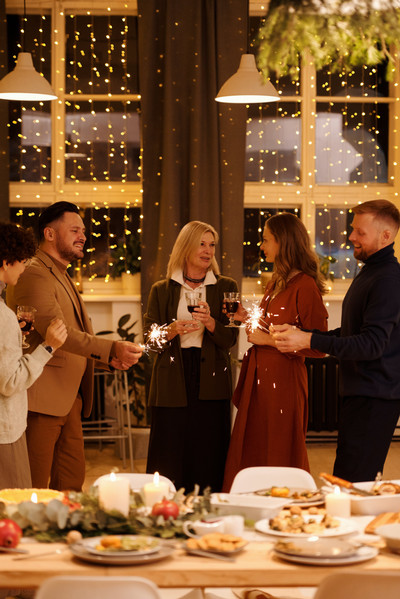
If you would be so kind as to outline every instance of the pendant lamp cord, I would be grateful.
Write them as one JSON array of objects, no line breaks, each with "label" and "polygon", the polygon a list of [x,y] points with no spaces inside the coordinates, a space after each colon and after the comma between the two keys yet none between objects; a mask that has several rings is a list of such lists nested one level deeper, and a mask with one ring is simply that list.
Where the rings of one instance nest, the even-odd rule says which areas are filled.
[{"label": "pendant lamp cord", "polygon": [[24,5],[23,12],[23,26],[22,33],[23,31],[22,40],[22,51],[25,52],[25,31],[27,19],[26,18],[26,0],[24,0],[23,7]]}]

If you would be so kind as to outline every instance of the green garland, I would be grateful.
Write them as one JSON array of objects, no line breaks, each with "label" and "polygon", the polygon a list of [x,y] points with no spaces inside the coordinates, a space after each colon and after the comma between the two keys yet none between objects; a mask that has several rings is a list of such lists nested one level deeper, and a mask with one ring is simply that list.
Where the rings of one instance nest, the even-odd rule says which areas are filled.
[{"label": "green garland", "polygon": [[206,489],[201,497],[196,490],[185,497],[182,491],[178,491],[173,499],[182,505],[190,505],[190,510],[180,513],[179,518],[165,520],[163,516],[146,515],[141,497],[138,493],[131,492],[130,509],[128,518],[116,511],[105,511],[99,505],[97,489],[93,488],[89,494],[69,492],[67,503],[55,499],[46,504],[27,501],[16,504],[6,505],[0,501],[0,518],[11,518],[22,528],[24,536],[32,537],[42,542],[52,542],[65,540],[67,533],[72,530],[80,531],[83,537],[97,536],[103,534],[142,534],[165,538],[184,537],[183,524],[185,520],[196,520],[204,517],[211,512],[210,493]]},{"label": "green garland", "polygon": [[[387,80],[393,79],[395,57],[392,52],[400,47],[400,10],[394,7],[392,0],[386,0],[384,10],[373,10],[371,0],[337,0],[334,14],[332,10],[332,0],[321,0],[314,2],[310,0],[271,0],[264,24],[260,28],[256,39],[258,67],[266,79],[272,71],[279,77],[289,75],[298,80],[301,57],[306,51],[310,54],[318,71],[329,64],[333,71],[351,71],[354,67],[365,65],[371,66],[387,61]],[[349,11],[354,8],[354,12]]]}]

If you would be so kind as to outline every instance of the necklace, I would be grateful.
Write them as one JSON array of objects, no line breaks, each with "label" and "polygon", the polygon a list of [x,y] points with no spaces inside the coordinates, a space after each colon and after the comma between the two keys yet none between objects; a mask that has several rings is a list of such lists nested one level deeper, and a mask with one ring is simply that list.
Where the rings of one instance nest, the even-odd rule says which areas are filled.
[{"label": "necklace", "polygon": [[192,278],[188,276],[185,274],[183,274],[184,279],[192,283],[201,283],[205,281],[206,275],[202,278],[198,279]]}]

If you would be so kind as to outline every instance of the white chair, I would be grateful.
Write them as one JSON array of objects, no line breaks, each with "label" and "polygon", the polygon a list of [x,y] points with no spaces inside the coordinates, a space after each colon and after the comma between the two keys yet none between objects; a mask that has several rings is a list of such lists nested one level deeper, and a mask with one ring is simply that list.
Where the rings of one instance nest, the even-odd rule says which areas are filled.
[{"label": "white chair", "polygon": [[161,599],[161,595],[157,586],[151,581],[144,578],[132,576],[82,576],[64,575],[49,578],[40,586],[35,596],[35,599],[80,599],[128,599]]},{"label": "white chair", "polygon": [[313,478],[309,472],[298,468],[286,467],[267,467],[259,466],[246,468],[238,472],[235,477],[231,486],[230,493],[237,493],[250,492],[275,486],[285,486],[295,488],[302,488],[316,491],[317,487]]},{"label": "white chair", "polygon": [[[154,481],[153,480],[154,475],[149,473],[122,473],[118,472],[115,476],[123,478],[129,478],[130,488],[135,491],[139,491],[146,483]],[[173,483],[170,479],[162,475],[160,475],[158,480],[163,481],[168,483],[171,493],[175,493],[176,491],[175,485]],[[103,475],[97,478],[93,484],[93,486],[98,486],[99,480],[110,477],[108,475]]]},{"label": "white chair", "polygon": [[387,599],[399,599],[400,595],[400,574],[397,570],[392,572],[357,572],[353,573],[347,572],[343,572],[331,575],[323,579],[314,596],[314,599],[355,599],[376,599],[380,597]]}]

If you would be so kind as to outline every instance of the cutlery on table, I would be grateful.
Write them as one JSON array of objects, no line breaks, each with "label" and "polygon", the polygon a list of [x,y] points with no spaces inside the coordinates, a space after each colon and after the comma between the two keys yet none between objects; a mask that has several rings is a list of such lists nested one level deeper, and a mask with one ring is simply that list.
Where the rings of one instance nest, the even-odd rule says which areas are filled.
[{"label": "cutlery on table", "polygon": [[348,481],[327,473],[320,473],[320,477],[322,480],[331,484],[347,490],[352,491],[363,496],[376,496],[373,492],[368,491],[359,488],[349,481]]},{"label": "cutlery on table", "polygon": [[[62,548],[61,548],[49,551],[39,553],[35,554],[31,554],[22,556],[14,557],[13,560],[23,560],[34,559],[42,557],[51,555],[60,554],[68,548],[66,547]],[[24,553],[28,553],[25,550]]]},{"label": "cutlery on table", "polygon": [[4,547],[0,546],[0,552],[3,553],[19,553],[24,554],[28,553],[28,551],[24,549],[8,547]]}]

